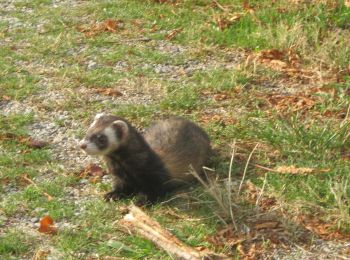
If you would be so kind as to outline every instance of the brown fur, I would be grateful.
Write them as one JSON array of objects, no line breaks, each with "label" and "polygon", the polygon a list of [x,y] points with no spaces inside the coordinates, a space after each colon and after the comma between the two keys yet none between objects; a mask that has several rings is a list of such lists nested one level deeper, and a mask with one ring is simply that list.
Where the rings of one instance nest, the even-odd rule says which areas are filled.
[{"label": "brown fur", "polygon": [[194,179],[193,175],[189,173],[192,167],[199,174],[203,171],[202,168],[207,162],[211,153],[210,141],[205,131],[195,124],[188,120],[181,118],[175,117],[165,120],[159,121],[152,127],[147,130],[144,136],[150,146],[159,156],[162,160],[174,181],[179,182],[188,182]]}]

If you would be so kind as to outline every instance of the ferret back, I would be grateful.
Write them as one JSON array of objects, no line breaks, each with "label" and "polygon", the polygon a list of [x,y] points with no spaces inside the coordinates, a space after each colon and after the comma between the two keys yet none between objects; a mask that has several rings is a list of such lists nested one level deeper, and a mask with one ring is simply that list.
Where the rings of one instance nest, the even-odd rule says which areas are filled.
[{"label": "ferret back", "polygon": [[163,162],[170,173],[173,179],[186,182],[193,180],[193,175],[189,173],[192,167],[199,174],[203,171],[202,168],[206,164],[211,152],[210,140],[205,131],[195,124],[185,119],[175,117],[167,120],[160,121],[146,131],[144,137],[154,151],[162,158]]}]

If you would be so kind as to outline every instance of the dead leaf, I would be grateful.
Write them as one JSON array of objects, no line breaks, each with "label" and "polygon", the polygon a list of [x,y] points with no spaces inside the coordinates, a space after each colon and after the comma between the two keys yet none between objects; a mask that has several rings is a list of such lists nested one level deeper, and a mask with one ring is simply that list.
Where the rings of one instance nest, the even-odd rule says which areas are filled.
[{"label": "dead leaf", "polygon": [[3,188],[4,187],[10,183],[10,178],[8,177],[1,177],[0,180],[0,184]]},{"label": "dead leaf", "polygon": [[94,91],[92,92],[108,96],[121,96],[123,95],[122,92],[121,92],[115,88],[96,88],[92,90]]},{"label": "dead leaf", "polygon": [[283,114],[287,112],[308,111],[312,109],[318,102],[322,102],[322,98],[309,94],[301,93],[298,93],[289,95],[279,94],[272,94],[264,100],[267,100],[269,104],[275,108],[279,113]]},{"label": "dead leaf", "polygon": [[104,21],[99,23],[94,23],[91,25],[82,26],[78,26],[77,29],[78,31],[83,33],[88,37],[94,36],[100,33],[104,32],[108,32],[115,33],[124,28],[124,24],[122,20],[114,19],[108,19]]},{"label": "dead leaf", "polygon": [[32,148],[40,149],[45,147],[49,145],[49,143],[48,142],[34,139],[31,136],[27,141],[27,146],[31,147]]},{"label": "dead leaf", "polygon": [[272,197],[269,197],[265,198],[265,197],[261,199],[259,203],[259,207],[263,210],[265,210],[265,211],[269,209],[273,206],[277,204],[277,202],[276,198]]},{"label": "dead leaf", "polygon": [[237,119],[235,117],[228,115],[210,114],[203,114],[205,115],[201,115],[200,120],[202,123],[206,123],[215,122],[220,124],[224,126],[229,125],[233,125],[237,123]]},{"label": "dead leaf", "polygon": [[265,50],[261,51],[259,55],[260,55],[260,59],[278,60],[282,60],[284,59],[286,55],[284,51],[282,51],[275,49],[271,49],[269,50]]},{"label": "dead leaf", "polygon": [[3,141],[12,140],[16,140],[20,137],[18,135],[11,133],[2,133],[4,134],[0,134],[0,140]]},{"label": "dead leaf", "polygon": [[253,5],[252,7],[249,3],[249,0],[244,0],[243,3],[243,9],[250,13],[250,14],[254,14],[255,10],[254,11]]},{"label": "dead leaf", "polygon": [[97,183],[101,181],[101,176],[94,176],[89,179],[90,183]]},{"label": "dead leaf", "polygon": [[233,225],[229,225],[224,228],[220,230],[213,236],[208,237],[207,239],[209,242],[217,247],[224,247],[228,245],[232,247],[234,247],[246,240],[246,236],[240,232],[236,232],[235,233]]},{"label": "dead leaf", "polygon": [[144,23],[145,22],[140,19],[133,19],[135,20],[131,20],[132,25],[133,25],[139,28],[139,29],[143,27]]},{"label": "dead leaf", "polygon": [[100,166],[99,166],[95,164],[91,163],[86,167],[85,168],[82,172],[80,172],[79,176],[80,178],[93,177],[101,177],[107,174],[106,173]]},{"label": "dead leaf", "polygon": [[101,177],[105,175],[106,174],[103,170],[102,168],[97,165],[93,164],[91,164],[88,169],[89,169],[89,174],[92,176],[97,176]]},{"label": "dead leaf", "polygon": [[3,95],[2,98],[3,101],[10,101],[11,99],[11,97],[9,96]]},{"label": "dead leaf", "polygon": [[106,19],[104,23],[105,25],[105,30],[108,31],[116,33],[115,32],[117,31],[119,20],[107,19],[107,21]]},{"label": "dead leaf", "polygon": [[214,17],[214,20],[216,24],[221,31],[223,31],[229,27],[235,22],[239,21],[241,19],[242,15],[243,14],[237,13],[235,14],[225,14],[218,16]]},{"label": "dead leaf", "polygon": [[46,250],[40,249],[39,250],[35,252],[34,257],[33,255],[32,260],[46,260],[48,255],[50,254],[50,250]]},{"label": "dead leaf", "polygon": [[55,234],[57,233],[57,229],[54,225],[54,221],[53,221],[52,217],[48,216],[44,216],[40,221],[40,226],[38,230],[39,232],[49,234]]},{"label": "dead leaf", "polygon": [[214,94],[213,98],[214,98],[215,101],[221,101],[229,99],[229,95],[228,95],[224,93],[220,93],[218,94]]},{"label": "dead leaf", "polygon": [[183,30],[182,28],[178,28],[176,29],[175,29],[169,32],[165,37],[167,40],[171,40],[179,33]]},{"label": "dead leaf", "polygon": [[258,230],[263,229],[274,229],[278,227],[280,223],[281,222],[275,221],[268,221],[264,222],[255,224],[255,228]]},{"label": "dead leaf", "polygon": [[[0,134],[0,140],[4,140],[4,141],[8,140],[12,140],[16,141],[21,144],[23,144],[31,148],[35,148],[39,149],[44,147],[48,145],[49,143],[47,142],[34,139],[31,137],[23,136],[11,133],[3,133],[5,134]],[[28,153],[28,151],[23,151],[23,153]]]},{"label": "dead leaf", "polygon": [[348,232],[344,232],[340,230],[335,229],[336,225],[336,223],[328,222],[329,221],[325,222],[324,221],[320,219],[320,216],[308,215],[299,215],[296,217],[296,221],[303,225],[305,228],[315,233],[324,239],[331,240],[337,239],[340,240],[347,240],[350,238],[350,234]]}]

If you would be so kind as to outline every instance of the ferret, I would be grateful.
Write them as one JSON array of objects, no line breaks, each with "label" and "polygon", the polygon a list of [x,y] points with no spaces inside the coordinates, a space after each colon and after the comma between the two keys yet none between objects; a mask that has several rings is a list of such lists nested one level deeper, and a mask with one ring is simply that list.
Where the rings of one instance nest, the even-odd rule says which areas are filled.
[{"label": "ferret", "polygon": [[194,180],[194,176],[190,172],[191,169],[200,174],[208,160],[211,153],[211,147],[209,138],[205,131],[194,123],[186,119],[179,117],[173,117],[157,122],[152,126],[142,135],[126,120],[117,116],[102,113],[96,115],[84,138],[80,143],[80,148],[84,150],[87,154],[102,156],[107,165],[108,171],[113,177],[113,189],[104,196],[107,201],[119,199],[139,194],[146,196],[146,200],[152,203],[157,201],[176,188],[184,184],[189,183]]}]

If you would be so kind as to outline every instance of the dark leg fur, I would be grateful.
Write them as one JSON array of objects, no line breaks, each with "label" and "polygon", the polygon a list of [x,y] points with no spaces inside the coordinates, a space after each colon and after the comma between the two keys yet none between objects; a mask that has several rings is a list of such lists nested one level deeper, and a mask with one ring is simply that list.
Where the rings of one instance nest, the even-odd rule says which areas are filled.
[{"label": "dark leg fur", "polygon": [[150,190],[141,192],[137,192],[131,187],[118,187],[105,194],[104,197],[105,201],[109,202],[110,201],[115,201],[121,199],[129,198],[133,196],[138,195],[139,197],[137,200],[136,204],[138,205],[142,205],[153,204],[157,202],[159,198],[163,197],[166,193],[161,194],[155,190],[157,189],[161,189],[161,187],[153,187],[153,190]]},{"label": "dark leg fur", "polygon": [[124,188],[125,187],[121,188],[116,188],[109,192],[104,195],[104,198],[107,202],[112,200],[113,201],[117,201],[115,200],[126,198],[131,196],[135,194],[133,189],[129,188]]},{"label": "dark leg fur", "polygon": [[131,128],[130,129],[130,142],[105,158],[110,172],[115,179],[113,191],[110,192],[105,195],[105,199],[108,200],[112,199],[114,200],[127,197],[130,197],[137,194],[141,194],[145,196],[147,202],[154,203],[158,201],[158,199],[164,196],[168,190],[166,189],[164,184],[169,181],[169,174],[160,158],[152,151],[143,138],[143,137]]}]

